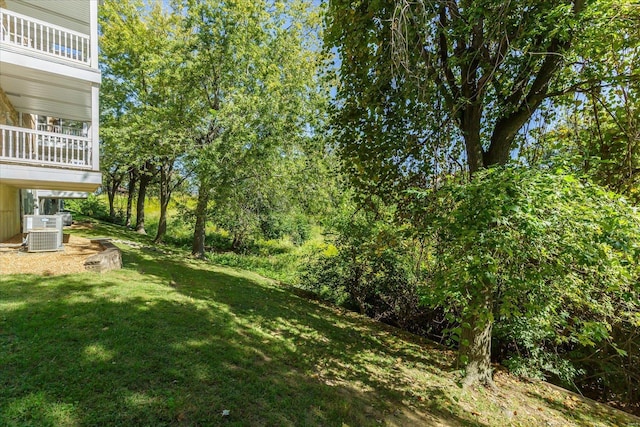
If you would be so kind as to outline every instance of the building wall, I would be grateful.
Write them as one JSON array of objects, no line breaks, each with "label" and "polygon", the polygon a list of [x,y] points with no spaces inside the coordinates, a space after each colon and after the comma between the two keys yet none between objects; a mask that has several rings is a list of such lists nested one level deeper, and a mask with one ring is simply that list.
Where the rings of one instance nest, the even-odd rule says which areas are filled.
[{"label": "building wall", "polygon": [[20,190],[16,187],[0,184],[0,242],[4,241],[21,232],[20,225],[20,201],[19,196]]},{"label": "building wall", "polygon": [[17,126],[19,117],[17,112],[2,88],[0,86],[0,124]]},{"label": "building wall", "polygon": [[20,114],[14,107],[1,86],[0,87],[0,125],[7,125],[18,126],[31,129],[36,129],[36,123],[33,115],[25,113]]},{"label": "building wall", "polygon": [[[20,225],[20,190],[16,187],[0,184],[0,242],[4,241],[21,232]],[[2,88],[0,86],[0,124],[19,126],[19,115],[13,106]],[[22,115],[27,123],[22,123],[28,127],[32,127],[33,123],[31,119],[31,115]],[[0,0],[0,7],[4,6],[2,0]]]}]

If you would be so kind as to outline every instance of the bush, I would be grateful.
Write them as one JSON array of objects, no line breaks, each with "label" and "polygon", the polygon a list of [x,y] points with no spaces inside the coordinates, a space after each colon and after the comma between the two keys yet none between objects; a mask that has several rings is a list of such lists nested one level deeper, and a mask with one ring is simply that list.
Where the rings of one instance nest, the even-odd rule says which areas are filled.
[{"label": "bush", "polygon": [[418,314],[418,298],[416,289],[419,261],[418,241],[406,238],[404,228],[392,225],[393,212],[387,208],[378,207],[376,212],[358,211],[354,214],[346,213],[334,222],[333,227],[337,235],[334,244],[321,246],[307,260],[300,281],[302,286],[318,294],[324,298],[377,319],[414,331],[420,328],[416,321]]},{"label": "bush", "polygon": [[65,203],[66,208],[71,211],[94,218],[109,221],[109,212],[107,204],[100,198],[90,193],[86,199],[75,199],[67,200]]},{"label": "bush", "polygon": [[292,283],[295,279],[297,273],[296,268],[296,255],[288,254],[268,257],[252,255],[243,255],[232,252],[226,252],[224,253],[207,253],[207,259],[213,263],[230,267],[239,268],[249,270],[270,278],[276,280],[286,283]]},{"label": "bush", "polygon": [[233,240],[229,233],[219,230],[206,232],[205,241],[205,246],[209,251],[218,252],[224,252],[232,250],[232,242]]},{"label": "bush", "polygon": [[[494,323],[494,348],[505,364],[527,376],[556,378],[570,384],[582,370],[589,376],[598,378],[609,390],[615,386],[618,398],[637,399],[637,380],[640,370],[632,332],[640,326],[639,280],[640,220],[634,209],[623,200],[599,187],[559,172],[520,168],[496,168],[479,173],[468,184],[449,184],[434,194],[420,194],[418,203],[425,233],[433,236],[434,260],[432,281],[423,288],[428,304],[443,308],[462,325],[464,319],[476,317]],[[478,295],[484,300],[482,305],[477,305]]]},{"label": "bush", "polygon": [[309,239],[311,232],[311,226],[308,218],[304,214],[298,213],[272,213],[262,217],[259,226],[261,237],[268,240],[277,240],[289,237],[294,244],[299,246]]}]

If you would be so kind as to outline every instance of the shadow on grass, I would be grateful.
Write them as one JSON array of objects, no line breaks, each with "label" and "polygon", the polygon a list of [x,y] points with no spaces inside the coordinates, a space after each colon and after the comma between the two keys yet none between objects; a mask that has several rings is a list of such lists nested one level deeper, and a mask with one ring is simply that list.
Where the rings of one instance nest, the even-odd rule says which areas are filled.
[{"label": "shadow on grass", "polygon": [[[443,385],[418,389],[404,370],[418,368],[437,382],[450,367],[444,356],[417,343],[407,343],[394,338],[391,331],[357,316],[340,316],[336,311],[308,301],[268,282],[230,271],[213,269],[201,263],[124,250],[125,264],[131,269],[102,276],[88,274],[56,277],[12,276],[0,279],[0,412],[0,425],[342,425],[379,425],[379,421],[400,425],[441,422],[448,425],[483,426],[458,407]],[[230,410],[230,416],[221,416],[223,410]]]},{"label": "shadow on grass", "polygon": [[526,393],[531,397],[541,402],[547,407],[555,410],[562,414],[566,419],[573,420],[579,425],[596,425],[599,420],[608,420],[614,425],[625,425],[631,427],[640,427],[640,418],[637,418],[637,422],[629,424],[632,418],[629,414],[625,414],[620,411],[564,390],[562,391],[564,400],[553,398],[546,396],[539,392],[530,390]]}]

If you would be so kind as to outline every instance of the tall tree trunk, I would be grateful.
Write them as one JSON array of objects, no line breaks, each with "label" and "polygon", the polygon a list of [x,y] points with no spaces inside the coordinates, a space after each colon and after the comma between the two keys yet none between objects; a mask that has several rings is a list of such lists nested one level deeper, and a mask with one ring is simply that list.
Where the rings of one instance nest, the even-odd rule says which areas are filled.
[{"label": "tall tree trunk", "polygon": [[158,227],[156,235],[154,239],[154,243],[161,243],[166,232],[167,228],[167,209],[172,193],[171,180],[174,162],[173,160],[167,160],[160,169],[160,215]]},{"label": "tall tree trunk", "polygon": [[[196,209],[196,220],[194,228],[194,235],[192,245],[192,255],[203,260],[205,256],[205,246],[207,209],[210,198],[212,179],[206,172],[201,171],[200,174],[198,196],[198,201]],[[216,125],[216,121],[211,121],[209,124],[208,132],[197,139],[196,143],[202,147],[210,144],[216,139],[219,134],[219,129]],[[217,80],[213,82],[213,101],[211,108],[217,112],[220,108],[220,95]]]},{"label": "tall tree trunk", "polygon": [[133,201],[137,184],[138,178],[138,170],[135,166],[129,169],[129,177],[128,192],[126,212],[125,223],[126,226],[129,227],[131,226],[131,221]]},{"label": "tall tree trunk", "polygon": [[232,243],[231,248],[233,252],[238,253],[239,253],[244,243],[244,232],[241,230],[236,230],[236,231],[233,235]]},{"label": "tall tree trunk", "polygon": [[481,138],[481,126],[482,110],[480,105],[473,104],[466,107],[462,115],[461,126],[465,141],[465,145],[469,169],[469,173],[473,176],[473,174],[481,169],[485,166],[483,160],[483,150]]},{"label": "tall tree trunk", "polygon": [[140,234],[146,234],[145,225],[144,227],[145,217],[145,202],[147,189],[152,179],[152,175],[145,171],[140,174],[139,181],[139,187],[137,203],[136,210],[136,232]]},{"label": "tall tree trunk", "polygon": [[198,201],[195,214],[196,214],[196,218],[192,248],[192,255],[198,258],[203,259],[205,256],[205,241],[206,231],[207,209],[210,196],[210,183],[208,178],[202,178],[199,184],[198,197]]},{"label": "tall tree trunk", "polygon": [[115,222],[115,215],[116,217],[114,202],[115,198],[115,194],[120,184],[121,183],[112,177],[109,179],[109,183],[107,187],[107,191],[109,207],[109,217],[111,222]]},{"label": "tall tree trunk", "polygon": [[465,368],[465,376],[463,380],[463,385],[468,386],[479,384],[493,388],[495,387],[492,377],[491,360],[491,338],[493,322],[492,313],[492,298],[490,289],[485,289],[481,294],[476,296],[470,301],[471,313],[463,318],[458,357],[458,363]]},{"label": "tall tree trunk", "polygon": [[110,188],[109,190],[108,188],[108,193],[109,213],[109,218],[111,222],[115,222],[115,218],[116,214],[115,215],[114,198],[115,198],[113,193]]}]

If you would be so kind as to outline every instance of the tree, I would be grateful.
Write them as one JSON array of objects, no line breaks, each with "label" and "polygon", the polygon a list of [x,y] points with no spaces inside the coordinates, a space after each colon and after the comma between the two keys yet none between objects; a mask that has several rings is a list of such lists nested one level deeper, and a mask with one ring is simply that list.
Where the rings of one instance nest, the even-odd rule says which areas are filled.
[{"label": "tree", "polygon": [[[110,221],[115,222],[116,220],[115,197],[122,184],[127,177],[127,164],[123,162],[122,155],[118,148],[118,139],[113,137],[109,133],[102,130],[101,135],[101,141],[100,164],[103,175],[103,182],[107,192],[109,207],[109,215]],[[104,127],[108,118],[104,118],[101,121]]]},{"label": "tree", "polygon": [[[103,75],[102,133],[105,147],[113,146],[117,148],[112,164],[120,170],[125,169],[129,175],[129,195],[135,191],[134,184],[138,183],[138,193],[136,219],[136,231],[145,234],[144,213],[146,193],[150,184],[159,176],[161,207],[160,223],[155,241],[160,242],[166,230],[166,211],[176,180],[173,176],[177,159],[187,151],[192,124],[188,88],[185,84],[184,44],[186,35],[180,32],[181,15],[156,2],[147,3],[142,0],[124,1],[106,1],[101,10],[101,64]],[[128,206],[132,201],[130,196]]]},{"label": "tree", "polygon": [[[636,18],[635,30],[610,33],[608,47],[600,62],[591,64],[584,72],[593,75],[608,75],[607,79],[592,85],[571,96],[561,108],[554,127],[542,131],[538,138],[533,138],[523,147],[527,164],[543,164],[561,166],[571,170],[576,174],[585,174],[598,183],[629,198],[637,203],[639,199],[638,186],[640,175],[640,77],[640,46],[640,19]],[[587,55],[596,56],[588,52],[602,48],[589,45],[585,49]],[[629,75],[633,78],[624,78]]]},{"label": "tree", "polygon": [[[412,186],[435,187],[456,162],[464,164],[472,175],[486,167],[507,163],[517,148],[515,141],[520,131],[547,99],[573,92],[601,80],[602,75],[582,73],[580,64],[586,61],[598,61],[603,54],[609,32],[628,30],[629,23],[617,21],[616,11],[635,13],[624,1],[466,1],[462,0],[349,2],[344,0],[332,0],[329,4],[326,42],[329,49],[336,48],[341,59],[335,116],[335,130],[344,164],[354,183],[364,193],[374,193],[392,201],[404,198],[402,190]],[[488,300],[479,296],[469,303],[488,311],[463,323],[463,334],[470,342],[461,350],[479,362],[470,364],[467,373],[469,380],[491,383],[486,336],[490,336],[490,323],[483,320],[490,316]],[[579,50],[588,43],[600,46],[584,58]],[[590,40],[580,40],[579,34],[589,34]]]},{"label": "tree", "polygon": [[277,184],[278,165],[291,159],[305,156],[305,144],[309,135],[313,135],[323,115],[324,93],[318,89],[318,69],[322,60],[318,37],[319,16],[313,7],[301,1],[239,1],[230,3],[213,0],[184,0],[173,7],[184,12],[185,33],[192,34],[187,58],[199,125],[195,143],[198,148],[190,158],[198,187],[198,199],[192,253],[200,257],[204,256],[204,238],[210,200],[218,211],[244,210],[244,218],[260,204],[254,198],[259,192],[262,197],[273,192],[263,190],[267,184]]},{"label": "tree", "polygon": [[[503,324],[530,323],[529,330],[544,331],[549,340],[557,345],[593,347],[601,341],[613,341],[612,330],[617,324],[637,325],[639,311],[640,219],[631,207],[612,193],[568,175],[533,169],[496,167],[479,173],[475,179],[465,184],[448,183],[435,193],[419,193],[424,199],[418,201],[425,233],[432,233],[435,264],[432,269],[432,280],[423,290],[425,302],[445,308],[460,326],[453,332],[460,345],[459,360],[467,368],[466,383],[472,383],[476,380],[490,384],[490,352],[493,325],[497,322]],[[532,347],[541,345],[534,341]]]},{"label": "tree", "polygon": [[[585,76],[575,72],[582,61],[599,61],[599,57],[580,58],[577,51],[589,42],[603,47],[616,17],[613,11],[623,9],[626,2],[596,1],[530,2],[468,1],[409,2],[405,1],[352,2],[334,0],[329,3],[327,42],[329,48],[337,48],[341,58],[336,125],[344,157],[353,163],[352,171],[358,184],[364,185],[370,180],[387,188],[391,185],[419,182],[419,176],[431,174],[435,166],[433,153],[437,147],[454,157],[458,154],[450,147],[461,142],[465,152],[457,159],[465,162],[471,173],[490,165],[506,163],[511,157],[516,136],[547,98],[567,93],[589,84],[597,75],[581,81]],[[577,40],[578,31],[599,39]]]}]

